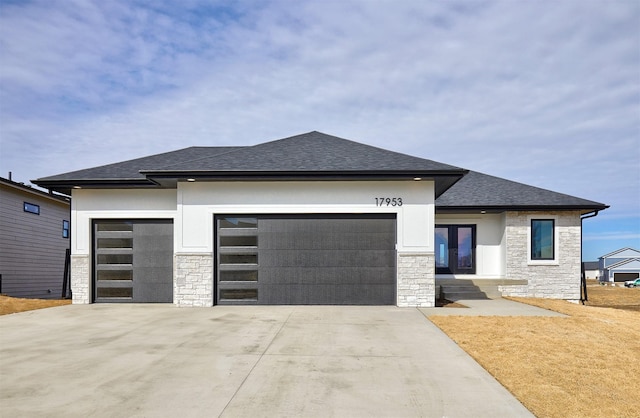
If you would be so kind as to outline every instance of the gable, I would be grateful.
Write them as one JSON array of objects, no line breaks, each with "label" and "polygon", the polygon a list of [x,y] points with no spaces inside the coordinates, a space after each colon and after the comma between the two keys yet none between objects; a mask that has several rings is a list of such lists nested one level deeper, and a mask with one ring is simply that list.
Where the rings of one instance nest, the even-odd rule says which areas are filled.
[{"label": "gable", "polygon": [[631,258],[640,257],[640,251],[637,250],[629,247],[625,247],[625,248],[620,249],[602,256],[601,255],[600,259],[609,258],[617,258],[615,259],[621,258],[619,259],[626,258]]},{"label": "gable", "polygon": [[640,271],[640,258],[630,259],[621,261],[617,263],[607,267],[608,270],[615,270],[630,271],[628,270],[635,271]]}]

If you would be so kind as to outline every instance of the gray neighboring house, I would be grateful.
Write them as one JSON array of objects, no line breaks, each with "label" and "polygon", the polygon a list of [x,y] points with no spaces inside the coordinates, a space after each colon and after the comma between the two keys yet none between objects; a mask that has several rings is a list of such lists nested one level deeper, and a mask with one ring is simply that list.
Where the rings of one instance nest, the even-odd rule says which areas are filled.
[{"label": "gray neighboring house", "polygon": [[599,257],[599,263],[600,281],[613,283],[636,279],[640,277],[640,251],[629,247],[626,247]]},{"label": "gray neighboring house", "polygon": [[0,273],[2,277],[2,293],[9,296],[29,298],[61,298],[66,250],[70,248],[70,209],[71,205],[69,197],[47,193],[4,178],[0,178]]},{"label": "gray neighboring house", "polygon": [[210,306],[220,304],[363,304],[434,307],[439,286],[491,284],[499,294],[580,300],[582,220],[606,209],[607,205],[412,156],[377,148],[318,132],[308,133],[251,146],[223,147],[195,147],[34,180],[39,186],[72,196],[72,233],[71,280],[74,303],[113,302],[172,302],[179,306]]}]

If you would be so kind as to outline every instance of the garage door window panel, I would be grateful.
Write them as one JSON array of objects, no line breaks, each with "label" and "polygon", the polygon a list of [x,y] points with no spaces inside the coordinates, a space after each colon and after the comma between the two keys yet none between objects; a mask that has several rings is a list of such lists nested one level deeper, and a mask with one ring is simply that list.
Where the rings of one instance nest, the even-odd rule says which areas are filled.
[{"label": "garage door window panel", "polygon": [[217,236],[217,263],[218,267],[217,276],[217,300],[223,303],[255,303],[258,298],[258,283],[259,278],[258,271],[258,219],[253,217],[222,216],[216,218]]}]

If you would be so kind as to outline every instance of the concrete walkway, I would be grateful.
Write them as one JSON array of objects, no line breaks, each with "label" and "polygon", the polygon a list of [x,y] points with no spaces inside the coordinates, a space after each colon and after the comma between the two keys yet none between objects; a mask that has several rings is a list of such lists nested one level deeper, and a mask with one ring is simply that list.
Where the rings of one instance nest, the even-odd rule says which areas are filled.
[{"label": "concrete walkway", "polygon": [[466,306],[466,308],[440,307],[438,308],[422,308],[421,310],[425,316],[454,315],[483,316],[541,316],[566,317],[566,315],[553,311],[521,303],[500,298],[494,299],[457,300],[456,303]]},{"label": "concrete walkway", "polygon": [[311,306],[180,308],[169,305],[74,305],[10,315],[0,317],[0,416],[131,417],[390,417],[528,417],[532,416],[513,396],[426,318],[420,310],[408,308]]}]

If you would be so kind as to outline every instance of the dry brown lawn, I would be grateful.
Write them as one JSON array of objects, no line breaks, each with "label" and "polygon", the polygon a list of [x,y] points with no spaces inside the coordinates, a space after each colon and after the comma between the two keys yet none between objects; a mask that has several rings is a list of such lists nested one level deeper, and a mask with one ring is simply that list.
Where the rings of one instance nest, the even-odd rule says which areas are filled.
[{"label": "dry brown lawn", "polygon": [[67,305],[71,303],[71,300],[54,299],[50,300],[46,299],[30,299],[16,298],[3,295],[0,295],[0,315],[3,315],[32,310],[40,309],[58,306]]},{"label": "dry brown lawn", "polygon": [[640,288],[631,289],[590,285],[588,289],[589,301],[587,306],[556,300],[524,298],[511,299],[563,313],[569,317],[482,317],[442,316],[429,318],[520,400],[531,412],[540,417],[640,417]]}]

